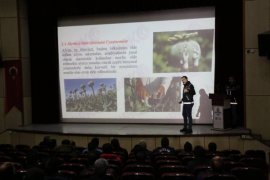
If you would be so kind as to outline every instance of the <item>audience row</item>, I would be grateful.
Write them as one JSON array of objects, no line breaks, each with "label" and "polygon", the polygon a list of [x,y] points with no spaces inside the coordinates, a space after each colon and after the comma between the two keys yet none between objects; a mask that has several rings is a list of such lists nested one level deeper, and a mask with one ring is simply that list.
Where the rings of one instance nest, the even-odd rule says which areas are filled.
[{"label": "audience row", "polygon": [[177,150],[171,146],[167,137],[162,137],[160,146],[151,151],[147,149],[147,145],[145,141],[141,141],[133,147],[129,153],[125,148],[121,147],[119,140],[115,138],[111,140],[111,143],[106,143],[99,147],[99,138],[93,138],[88,144],[87,148],[81,147],[77,147],[76,143],[67,139],[63,140],[59,146],[56,146],[56,141],[47,136],[36,146],[32,147],[25,145],[17,145],[14,147],[9,144],[0,144],[0,179],[13,179],[17,180],[42,179],[50,180],[57,179],[61,180],[75,179],[82,180],[91,179],[95,180],[104,179],[120,180],[133,179],[163,179],[161,180],[170,179],[239,179],[250,178],[254,176],[257,179],[267,179],[268,175],[268,165],[267,167],[265,152],[260,150],[249,150],[242,154],[237,150],[229,150],[217,151],[217,146],[214,142],[209,143],[207,150],[200,146],[193,147],[190,142],[186,142],[183,149]]}]

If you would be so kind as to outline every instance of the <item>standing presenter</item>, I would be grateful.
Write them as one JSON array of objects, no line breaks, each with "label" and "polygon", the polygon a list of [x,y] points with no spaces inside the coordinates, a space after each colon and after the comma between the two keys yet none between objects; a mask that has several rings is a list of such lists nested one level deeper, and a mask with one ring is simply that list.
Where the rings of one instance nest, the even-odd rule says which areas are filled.
[{"label": "standing presenter", "polygon": [[182,82],[184,87],[183,86],[183,91],[182,98],[179,103],[181,104],[182,102],[183,106],[183,110],[182,114],[184,119],[184,128],[179,131],[182,132],[186,134],[190,134],[193,132],[192,129],[192,109],[194,104],[193,97],[196,93],[193,84],[189,81],[187,76],[182,76],[181,79]]}]

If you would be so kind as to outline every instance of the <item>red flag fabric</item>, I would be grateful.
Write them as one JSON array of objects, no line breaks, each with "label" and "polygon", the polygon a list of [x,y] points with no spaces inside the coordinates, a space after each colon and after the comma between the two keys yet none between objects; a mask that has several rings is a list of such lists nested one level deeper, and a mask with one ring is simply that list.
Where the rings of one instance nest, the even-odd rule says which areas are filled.
[{"label": "red flag fabric", "polygon": [[4,61],[5,75],[5,91],[6,95],[5,108],[5,113],[8,113],[14,105],[18,110],[22,111],[23,107],[22,94],[22,74],[21,61],[19,60],[7,60],[9,61]]}]

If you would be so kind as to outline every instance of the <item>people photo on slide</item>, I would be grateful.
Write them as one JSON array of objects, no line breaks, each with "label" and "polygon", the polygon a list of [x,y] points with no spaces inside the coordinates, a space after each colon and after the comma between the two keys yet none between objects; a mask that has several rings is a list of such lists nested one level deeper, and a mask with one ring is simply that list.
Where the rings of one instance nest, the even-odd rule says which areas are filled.
[{"label": "people photo on slide", "polygon": [[140,78],[125,78],[125,111],[128,112],[180,112],[180,106],[178,102],[180,98],[180,89],[181,83],[179,77],[144,77]]}]

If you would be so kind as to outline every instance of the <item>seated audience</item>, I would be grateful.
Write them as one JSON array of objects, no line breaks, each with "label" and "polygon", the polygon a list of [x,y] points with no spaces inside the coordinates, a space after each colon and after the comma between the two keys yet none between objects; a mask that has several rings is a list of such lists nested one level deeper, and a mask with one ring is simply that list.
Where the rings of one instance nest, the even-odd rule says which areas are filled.
[{"label": "seated audience", "polygon": [[136,163],[141,164],[149,164],[150,157],[148,152],[146,151],[145,146],[140,145],[142,144],[137,144],[133,149],[132,154],[133,152],[135,157]]},{"label": "seated audience", "polygon": [[218,154],[217,150],[217,146],[216,143],[212,142],[211,141],[208,145],[208,151],[206,152],[206,156],[210,159],[217,155]]},{"label": "seated audience", "polygon": [[184,149],[179,151],[178,156],[180,159],[181,159],[186,156],[193,156],[193,147],[191,143],[187,141],[186,143],[185,141],[184,148]]},{"label": "seated audience", "polygon": [[102,147],[103,152],[101,153],[100,158],[103,158],[114,164],[121,166],[122,164],[122,160],[120,156],[116,154],[113,153],[112,145],[109,143],[105,143]]},{"label": "seated audience", "polygon": [[146,142],[143,140],[139,140],[141,141],[137,144],[139,145],[143,148],[148,156],[150,156],[151,152],[152,151],[148,150]]},{"label": "seated audience", "polygon": [[210,162],[210,165],[213,171],[213,173],[221,174],[225,173],[224,170],[224,164],[223,160],[220,156],[216,156],[212,158]]},{"label": "seated audience", "polygon": [[85,149],[85,151],[84,149],[82,153],[85,154],[87,154],[89,150],[89,147],[93,153],[94,150],[96,154],[99,155],[102,153],[102,149],[100,148],[99,147],[99,139],[95,137],[96,138],[92,138],[92,139],[88,144],[88,148]]},{"label": "seated audience", "polygon": [[55,139],[51,139],[50,136],[46,136],[42,139],[44,140],[39,143],[39,147],[42,149],[46,148],[49,149],[54,149],[56,146],[56,140]]},{"label": "seated audience", "polygon": [[209,166],[209,160],[206,156],[205,154],[205,150],[202,146],[198,145],[194,147],[194,153],[195,159],[191,160],[188,164],[189,169],[192,171],[197,167],[208,166]]},{"label": "seated audience", "polygon": [[121,147],[118,139],[114,138],[111,140],[112,150],[113,148],[113,153],[115,153],[119,155],[123,158],[124,162],[128,157],[128,153],[127,150]]},{"label": "seated audience", "polygon": [[107,160],[102,158],[100,158],[96,160],[94,164],[94,175],[90,178],[88,179],[95,180],[105,180],[107,179],[106,174],[107,168],[109,164]]},{"label": "seated audience", "polygon": [[74,149],[73,145],[72,145],[70,140],[66,139],[64,139],[61,143],[61,145],[56,148],[56,152],[60,154],[70,154],[72,153]]},{"label": "seated audience", "polygon": [[3,179],[10,180],[15,180],[15,167],[13,163],[11,162],[2,162],[4,163],[0,164],[0,179],[3,180],[1,179],[5,180]]},{"label": "seated audience", "polygon": [[175,155],[175,150],[172,146],[171,148],[169,144],[169,139],[167,137],[163,137],[161,140],[161,147],[159,147],[153,150],[153,154],[154,156],[160,154],[168,154]]},{"label": "seated audience", "polygon": [[217,146],[216,143],[212,142],[211,141],[208,145],[208,152],[211,153],[216,154],[217,150]]}]

